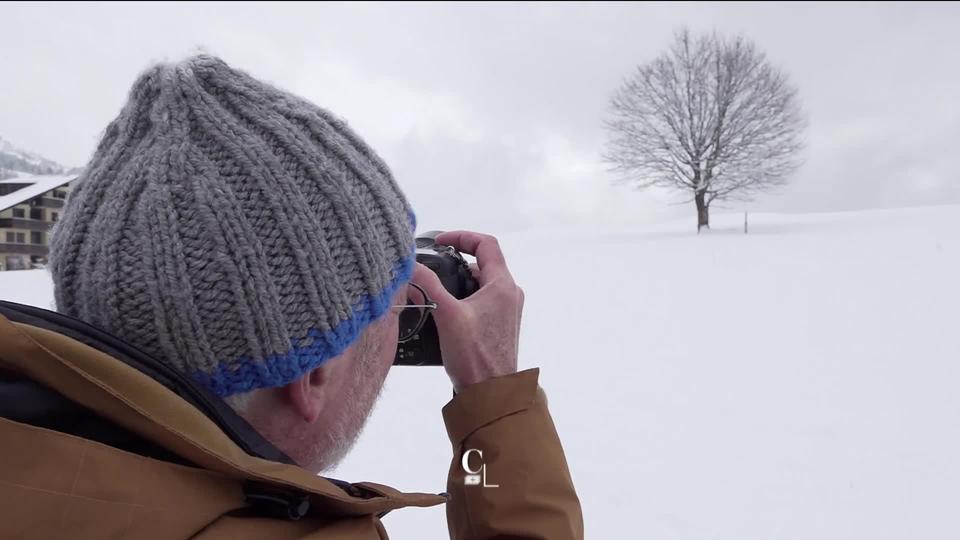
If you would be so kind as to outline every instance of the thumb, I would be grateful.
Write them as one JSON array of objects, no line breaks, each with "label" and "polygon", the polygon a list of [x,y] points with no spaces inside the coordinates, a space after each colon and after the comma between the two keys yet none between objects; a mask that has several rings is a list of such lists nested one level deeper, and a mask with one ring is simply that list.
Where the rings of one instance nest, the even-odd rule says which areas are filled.
[{"label": "thumb", "polygon": [[459,308],[459,301],[447,291],[436,274],[427,267],[420,263],[416,263],[413,276],[411,282],[417,284],[425,290],[430,299],[437,303],[439,309],[448,311],[452,311]]}]

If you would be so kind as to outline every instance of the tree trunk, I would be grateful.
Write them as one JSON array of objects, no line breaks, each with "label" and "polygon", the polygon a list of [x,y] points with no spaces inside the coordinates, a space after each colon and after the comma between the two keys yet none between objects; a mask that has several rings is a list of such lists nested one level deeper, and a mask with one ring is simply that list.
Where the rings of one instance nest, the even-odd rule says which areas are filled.
[{"label": "tree trunk", "polygon": [[705,228],[709,229],[709,209],[705,199],[705,192],[696,193],[695,200],[697,209],[698,221],[697,231],[700,232],[701,228]]}]

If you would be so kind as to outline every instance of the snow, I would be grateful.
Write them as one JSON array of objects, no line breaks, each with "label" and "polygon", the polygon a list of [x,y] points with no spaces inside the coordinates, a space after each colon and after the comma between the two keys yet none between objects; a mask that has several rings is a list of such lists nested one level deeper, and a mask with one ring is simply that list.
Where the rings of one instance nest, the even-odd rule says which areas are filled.
[{"label": "snow", "polygon": [[[538,367],[584,508],[587,538],[716,539],[960,538],[960,417],[958,320],[960,252],[956,221],[960,205],[838,214],[792,215],[750,214],[750,234],[743,235],[743,214],[714,216],[714,229],[697,237],[691,219],[628,231],[538,231],[502,237],[508,259],[527,296],[520,367]],[[444,491],[450,452],[439,409],[450,399],[450,388],[440,368],[393,369],[380,402],[356,448],[332,475],[353,481],[371,480],[411,491]],[[394,511],[383,519],[392,538],[447,539],[443,507]],[[0,295],[48,308],[53,296],[44,270],[0,273]],[[490,483],[500,483],[495,469],[487,469]]]},{"label": "snow", "polygon": [[4,178],[23,176],[58,174],[69,174],[75,172],[55,162],[33,153],[18,148],[9,142],[0,137],[0,172]]},{"label": "snow", "polygon": [[21,270],[0,272],[0,299],[34,306],[46,309],[55,310],[55,304],[51,277],[47,269],[39,269],[35,270]]},{"label": "snow", "polygon": [[0,184],[10,183],[11,184],[22,184],[29,183],[29,185],[11,193],[6,195],[0,196],[0,211],[21,203],[34,197],[56,188],[73,180],[73,176],[45,176],[20,176],[13,178],[4,180],[0,180]]},{"label": "snow", "polygon": [[23,159],[26,162],[31,165],[39,166],[46,165],[55,165],[54,163],[33,153],[27,152],[18,148],[8,141],[7,141],[0,137],[0,152]]}]

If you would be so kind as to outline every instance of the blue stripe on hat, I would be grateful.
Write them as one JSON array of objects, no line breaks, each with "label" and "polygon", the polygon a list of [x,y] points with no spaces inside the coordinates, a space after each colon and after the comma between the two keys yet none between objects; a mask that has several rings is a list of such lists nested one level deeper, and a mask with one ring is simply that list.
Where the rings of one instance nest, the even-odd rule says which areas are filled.
[{"label": "blue stripe on hat", "polygon": [[[392,299],[402,285],[412,278],[415,256],[411,255],[396,265],[393,270],[393,279],[377,296],[364,296],[354,307],[352,317],[341,322],[335,327],[325,332],[318,329],[311,329],[305,337],[291,340],[292,348],[286,353],[272,355],[262,360],[246,357],[230,362],[219,362],[213,372],[198,371],[192,374],[193,379],[222,397],[262,388],[281,386],[292,382],[328,360],[341,354],[356,341],[364,329],[390,308]],[[309,345],[299,346],[298,342],[313,339]]]}]

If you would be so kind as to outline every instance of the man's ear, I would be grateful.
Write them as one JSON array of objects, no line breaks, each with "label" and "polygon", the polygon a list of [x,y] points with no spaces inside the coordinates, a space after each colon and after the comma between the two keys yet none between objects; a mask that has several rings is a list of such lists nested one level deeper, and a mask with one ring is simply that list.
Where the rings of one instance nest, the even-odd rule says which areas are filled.
[{"label": "man's ear", "polygon": [[319,416],[322,408],[329,377],[326,365],[322,365],[305,374],[298,379],[283,387],[283,392],[296,413],[301,416],[306,423],[313,423]]}]

